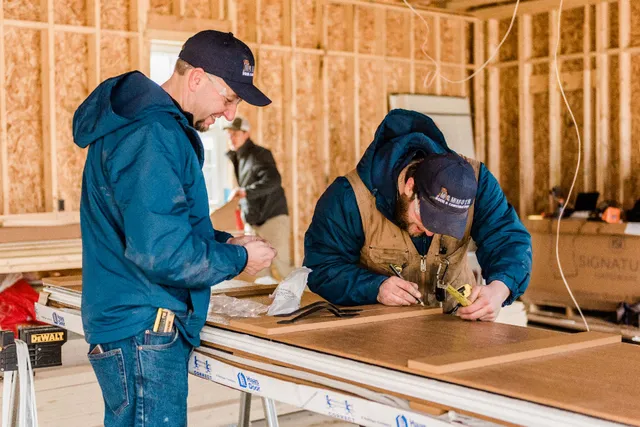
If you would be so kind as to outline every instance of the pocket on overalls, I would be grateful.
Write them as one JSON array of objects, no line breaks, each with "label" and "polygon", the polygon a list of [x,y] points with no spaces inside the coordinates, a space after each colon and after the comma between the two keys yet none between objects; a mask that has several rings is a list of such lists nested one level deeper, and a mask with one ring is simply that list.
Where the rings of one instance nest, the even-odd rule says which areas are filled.
[{"label": "pocket on overalls", "polygon": [[380,274],[393,275],[393,273],[390,269],[389,264],[393,264],[404,268],[408,264],[409,258],[409,252],[405,249],[390,248],[369,246],[368,254],[369,262],[367,266],[370,269]]},{"label": "pocket on overalls", "polygon": [[115,415],[119,415],[129,404],[129,400],[127,386],[123,354],[121,349],[117,348],[100,354],[89,354],[88,357],[96,376],[106,404]]}]

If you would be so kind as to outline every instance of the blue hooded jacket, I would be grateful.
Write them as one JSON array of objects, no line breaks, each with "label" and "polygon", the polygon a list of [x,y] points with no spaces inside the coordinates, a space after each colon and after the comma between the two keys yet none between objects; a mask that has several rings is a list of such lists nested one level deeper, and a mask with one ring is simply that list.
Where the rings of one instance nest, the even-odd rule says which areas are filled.
[{"label": "blue hooded jacket", "polygon": [[[313,270],[308,279],[309,288],[331,302],[344,305],[376,304],[379,286],[389,277],[374,273],[359,266],[360,252],[365,240],[361,218],[354,191],[346,177],[339,177],[330,186],[318,201],[311,224],[305,236],[305,254],[304,265]],[[504,282],[512,292],[504,305],[510,304],[523,293],[528,285],[532,262],[531,237],[519,219],[514,209],[507,201],[496,179],[482,163],[480,171],[471,235],[478,247],[477,256],[487,283],[496,280]],[[398,193],[397,180],[401,171],[419,154],[451,152],[443,135],[431,119],[423,114],[399,109],[390,112],[378,128],[373,141],[358,164],[357,169],[360,178],[375,197],[378,210],[392,222]],[[419,253],[425,256],[433,239],[424,235],[411,239]]]},{"label": "blue hooded jacket", "polygon": [[152,328],[158,307],[166,308],[176,312],[177,328],[192,345],[199,346],[199,333],[206,319],[211,286],[238,275],[247,264],[247,252],[243,247],[224,243],[232,236],[213,230],[209,215],[208,199],[202,169],[204,151],[200,138],[185,114],[162,88],[137,71],[104,81],[82,104],[74,114],[73,131],[75,143],[82,148],[89,147],[84,171],[81,202],[81,225],[83,248],[83,275],[82,316],[86,339],[89,343],[96,344],[125,339]]}]

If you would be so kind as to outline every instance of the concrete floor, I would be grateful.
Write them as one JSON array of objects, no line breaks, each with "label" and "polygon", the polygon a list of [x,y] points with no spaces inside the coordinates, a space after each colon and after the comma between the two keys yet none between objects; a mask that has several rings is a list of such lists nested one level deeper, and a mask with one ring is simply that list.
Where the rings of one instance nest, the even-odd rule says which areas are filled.
[{"label": "concrete floor", "polygon": [[[82,337],[76,336],[63,346],[63,367],[37,370],[35,378],[39,425],[49,427],[95,427],[103,425],[103,400],[94,374],[86,358],[87,346]],[[239,392],[190,375],[189,380],[188,421],[190,427],[236,426],[239,412]],[[354,425],[340,420],[300,410],[291,406],[277,403],[280,427],[345,427]],[[251,418],[253,427],[266,427],[261,398],[253,398]],[[0,385],[0,404],[3,389]]]}]

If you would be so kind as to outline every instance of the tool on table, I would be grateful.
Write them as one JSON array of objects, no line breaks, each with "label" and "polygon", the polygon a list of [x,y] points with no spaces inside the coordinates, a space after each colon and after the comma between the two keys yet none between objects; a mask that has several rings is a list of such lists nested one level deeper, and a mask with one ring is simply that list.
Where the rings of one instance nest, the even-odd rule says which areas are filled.
[{"label": "tool on table", "polygon": [[[389,264],[390,267],[393,273],[399,278],[403,280],[406,280],[402,277],[401,272],[401,268],[398,266],[393,264]],[[421,306],[425,306],[425,305],[422,299],[418,298],[416,298],[416,299]]]},{"label": "tool on table", "polygon": [[460,306],[466,307],[472,304],[468,298],[471,294],[472,287],[468,284],[466,284],[461,287],[457,289],[451,285],[447,285],[446,290],[458,303],[453,309],[445,314],[450,314],[455,313]]},{"label": "tool on table", "polygon": [[436,273],[436,297],[437,301],[442,302],[446,301],[446,291],[447,285],[445,285],[444,279],[448,270],[449,264],[449,260],[446,258],[442,258],[439,264],[438,269]]},{"label": "tool on table", "polygon": [[325,306],[330,307],[343,313],[354,313],[361,312],[363,309],[344,309],[337,306],[327,301],[319,301],[312,303],[298,309],[292,312],[283,314],[277,314],[273,317],[288,317],[292,316],[297,315],[305,311],[314,307],[321,306]]},{"label": "tool on table", "polygon": [[162,333],[167,333],[173,331],[173,326],[175,315],[172,311],[167,309],[159,308],[157,314],[156,319],[154,325],[153,332]]},{"label": "tool on table", "polygon": [[360,309],[342,309],[330,303],[321,301],[309,305],[297,310],[289,315],[301,313],[290,319],[283,320],[276,322],[279,324],[291,324],[303,319],[314,313],[325,310],[333,314],[337,317],[354,317],[359,315]]}]

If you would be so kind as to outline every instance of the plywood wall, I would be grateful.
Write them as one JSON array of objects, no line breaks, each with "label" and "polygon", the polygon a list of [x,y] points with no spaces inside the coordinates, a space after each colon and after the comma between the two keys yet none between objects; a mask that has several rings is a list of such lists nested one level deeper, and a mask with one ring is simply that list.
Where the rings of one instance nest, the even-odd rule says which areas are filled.
[{"label": "plywood wall", "polygon": [[[640,86],[637,74],[640,69],[640,40],[638,26],[640,22],[640,3],[632,0],[604,0],[587,6],[564,10],[562,14],[558,63],[567,99],[577,122],[582,142],[582,161],[576,183],[576,191],[600,191],[602,200],[615,200],[628,209],[640,196],[640,141],[634,137],[638,131]],[[509,201],[518,209],[521,216],[540,213],[549,209],[549,188],[558,185],[568,191],[573,179],[578,157],[578,137],[570,114],[555,83],[555,71],[552,60],[556,41],[557,11],[538,11],[533,15],[520,14],[496,61],[490,65],[489,72],[500,77],[487,80],[487,95],[499,93],[498,108],[488,107],[488,114],[500,128],[493,132],[488,124],[487,158],[489,168],[495,171]],[[510,16],[491,17],[488,11],[488,52],[492,50],[504,34],[509,24]]]}]

